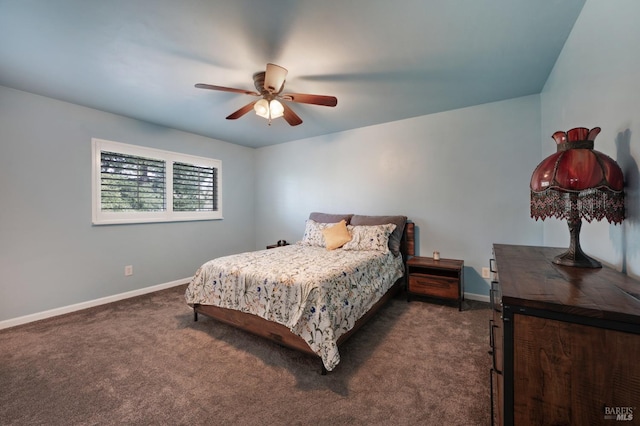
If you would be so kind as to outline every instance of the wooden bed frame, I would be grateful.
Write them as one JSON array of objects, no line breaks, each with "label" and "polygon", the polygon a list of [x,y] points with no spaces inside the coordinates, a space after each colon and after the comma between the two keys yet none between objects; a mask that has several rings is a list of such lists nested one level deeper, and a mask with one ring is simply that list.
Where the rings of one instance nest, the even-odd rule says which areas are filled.
[{"label": "wooden bed frame", "polygon": [[[194,321],[198,320],[199,313],[272,341],[295,350],[320,358],[316,353],[312,351],[305,340],[294,334],[285,326],[275,322],[269,321],[258,316],[251,314],[211,305],[194,304]],[[354,327],[339,338],[337,343],[339,347],[374,315],[377,311],[400,291],[406,285],[406,266],[405,275],[399,279],[394,284],[380,300],[354,324]],[[404,262],[406,263],[407,257],[415,255],[415,238],[414,223],[406,222],[401,242],[401,250]],[[322,376],[328,373],[321,360]]]}]

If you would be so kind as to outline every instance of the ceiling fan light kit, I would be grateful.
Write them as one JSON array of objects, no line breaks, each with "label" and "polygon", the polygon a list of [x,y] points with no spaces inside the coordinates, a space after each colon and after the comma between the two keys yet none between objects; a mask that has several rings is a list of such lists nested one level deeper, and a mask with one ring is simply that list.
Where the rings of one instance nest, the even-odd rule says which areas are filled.
[{"label": "ceiling fan light kit", "polygon": [[291,108],[280,101],[302,103],[333,107],[337,106],[337,98],[332,96],[288,93],[281,94],[285,83],[288,71],[284,67],[269,63],[266,68],[266,72],[257,72],[253,77],[257,92],[208,84],[196,84],[195,88],[199,88],[243,94],[261,97],[259,101],[253,101],[226,117],[226,119],[233,120],[241,117],[252,109],[260,116],[268,120],[270,126],[272,119],[283,117],[289,125],[294,126],[301,124],[302,120]]},{"label": "ceiling fan light kit", "polygon": [[284,116],[284,107],[279,101],[274,99],[269,102],[264,98],[257,101],[254,105],[254,109],[257,115],[264,118],[269,120],[269,125],[271,124],[271,120],[277,118]]},{"label": "ceiling fan light kit", "polygon": [[277,100],[273,100],[269,103],[270,109],[270,114],[271,118],[275,118],[282,117],[284,114],[284,108],[282,104],[278,101]]}]

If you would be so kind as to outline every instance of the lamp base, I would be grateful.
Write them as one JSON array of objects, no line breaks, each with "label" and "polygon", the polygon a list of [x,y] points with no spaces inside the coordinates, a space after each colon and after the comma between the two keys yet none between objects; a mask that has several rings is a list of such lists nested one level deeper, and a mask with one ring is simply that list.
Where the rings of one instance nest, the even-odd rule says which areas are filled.
[{"label": "lamp base", "polygon": [[[570,248],[564,253],[555,257],[553,263],[559,265],[584,268],[601,268],[602,266],[600,262],[590,257],[583,252],[580,246],[580,238],[579,238],[582,222],[577,213],[577,207],[572,203],[572,217],[567,221],[570,233]],[[575,204],[575,198],[571,201]]]},{"label": "lamp base", "polygon": [[588,256],[578,247],[578,250],[572,250],[571,248],[566,252],[562,254],[555,257],[552,263],[560,265],[574,267],[587,268],[601,268],[602,266],[600,262]]}]

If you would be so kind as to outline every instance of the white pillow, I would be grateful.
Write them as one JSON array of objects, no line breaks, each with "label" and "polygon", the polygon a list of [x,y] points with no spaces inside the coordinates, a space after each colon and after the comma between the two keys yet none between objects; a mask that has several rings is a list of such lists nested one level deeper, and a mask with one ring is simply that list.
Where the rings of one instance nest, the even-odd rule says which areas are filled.
[{"label": "white pillow", "polygon": [[302,239],[300,242],[301,245],[313,246],[326,247],[325,239],[322,231],[327,228],[331,226],[335,225],[335,223],[319,223],[311,219],[307,219],[305,226],[305,231]]},{"label": "white pillow", "polygon": [[372,225],[368,226],[364,225],[360,225],[354,226],[350,225],[347,227],[352,237],[351,241],[348,242],[342,246],[342,249],[347,250],[367,250],[380,251],[385,253],[390,251],[388,244],[390,235],[397,226],[394,224],[385,224],[383,225]]}]

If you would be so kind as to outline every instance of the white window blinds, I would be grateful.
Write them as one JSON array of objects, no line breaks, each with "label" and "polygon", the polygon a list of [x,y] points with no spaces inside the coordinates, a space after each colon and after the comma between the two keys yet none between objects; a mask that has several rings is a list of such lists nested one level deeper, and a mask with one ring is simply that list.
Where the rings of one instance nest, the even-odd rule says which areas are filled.
[{"label": "white window blinds", "polygon": [[221,164],[220,160],[177,153],[98,139],[92,139],[93,161],[93,196],[92,220],[94,224],[108,224],[222,219],[221,199],[220,192]]}]

